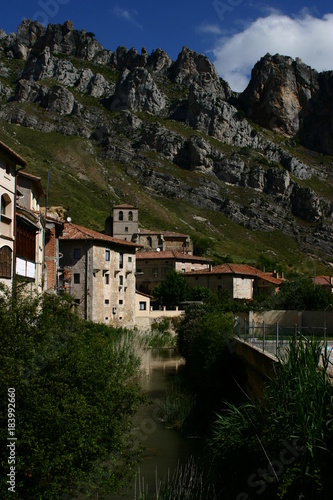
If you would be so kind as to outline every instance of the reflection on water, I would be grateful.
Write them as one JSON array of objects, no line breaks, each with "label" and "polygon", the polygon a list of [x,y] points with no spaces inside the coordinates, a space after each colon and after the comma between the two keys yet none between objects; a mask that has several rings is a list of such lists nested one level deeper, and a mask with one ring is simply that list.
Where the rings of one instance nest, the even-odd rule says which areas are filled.
[{"label": "reflection on water", "polygon": [[[159,478],[163,479],[169,472],[171,476],[179,463],[185,463],[189,457],[197,455],[200,444],[197,439],[188,439],[179,432],[166,428],[158,415],[161,400],[171,382],[173,377],[184,363],[183,359],[177,355],[173,349],[150,349],[144,354],[143,365],[144,370],[140,380],[140,384],[144,391],[148,394],[149,404],[140,408],[134,420],[133,434],[140,445],[144,446],[145,450],[140,465],[140,475],[149,486],[149,491],[152,499],[155,489],[156,469]],[[120,499],[133,500],[134,496],[135,480],[124,495],[110,495],[108,499],[116,500]]]}]

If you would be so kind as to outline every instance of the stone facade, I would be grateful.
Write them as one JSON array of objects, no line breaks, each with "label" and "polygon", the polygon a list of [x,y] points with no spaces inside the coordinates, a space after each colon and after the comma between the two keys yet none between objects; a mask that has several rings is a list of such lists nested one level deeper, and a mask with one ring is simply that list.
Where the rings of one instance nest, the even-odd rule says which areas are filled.
[{"label": "stone facade", "polygon": [[139,228],[139,211],[137,207],[127,204],[122,204],[113,206],[113,215],[106,220],[105,229],[105,233],[114,237],[134,242],[143,247],[140,251],[161,251],[172,250],[184,253],[193,254],[193,244],[189,235],[170,231],[156,231]]},{"label": "stone facade", "polygon": [[69,292],[75,299],[80,316],[86,319],[115,326],[133,327],[135,320],[135,263],[136,244],[124,241],[69,223],[65,223],[63,233],[60,239],[60,250],[62,254],[61,264],[63,273],[61,277],[62,283],[62,289]]},{"label": "stone facade", "polygon": [[113,231],[112,235],[117,238],[123,239],[129,241],[133,241],[135,235],[138,231],[138,208],[131,205],[123,204],[121,205],[117,205],[113,207]]},{"label": "stone facade", "polygon": [[155,286],[163,282],[168,272],[173,270],[180,272],[196,271],[198,270],[207,271],[211,268],[212,262],[211,260],[203,257],[199,257],[168,250],[170,251],[150,252],[138,252],[137,257],[137,289],[145,293],[151,293]]}]

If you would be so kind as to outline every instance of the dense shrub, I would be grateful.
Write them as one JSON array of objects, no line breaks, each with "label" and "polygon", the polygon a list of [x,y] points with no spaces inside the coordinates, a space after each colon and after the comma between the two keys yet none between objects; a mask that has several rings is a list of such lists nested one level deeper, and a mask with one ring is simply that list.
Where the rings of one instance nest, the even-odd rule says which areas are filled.
[{"label": "dense shrub", "polygon": [[1,498],[47,499],[62,498],[71,498],[75,491],[101,491],[105,488],[114,491],[132,469],[135,457],[130,443],[125,437],[130,425],[130,418],[138,407],[141,398],[139,388],[131,381],[139,365],[139,361],[132,347],[132,333],[81,320],[72,311],[72,302],[68,299],[45,294],[41,297],[24,296],[16,290],[12,296],[1,291],[0,306],[0,331],[1,441],[5,444],[8,435],[7,424],[7,388],[14,388],[16,401],[16,493],[9,493],[5,478],[8,471],[8,449],[3,445],[1,449]]}]

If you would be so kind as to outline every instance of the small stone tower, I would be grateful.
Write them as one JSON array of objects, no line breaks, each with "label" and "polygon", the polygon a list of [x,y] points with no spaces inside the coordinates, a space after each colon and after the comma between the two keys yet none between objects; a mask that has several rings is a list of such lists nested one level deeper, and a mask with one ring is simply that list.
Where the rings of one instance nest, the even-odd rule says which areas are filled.
[{"label": "small stone tower", "polygon": [[133,241],[138,232],[138,208],[128,204],[122,204],[120,205],[115,205],[113,208],[113,237],[129,241]]}]

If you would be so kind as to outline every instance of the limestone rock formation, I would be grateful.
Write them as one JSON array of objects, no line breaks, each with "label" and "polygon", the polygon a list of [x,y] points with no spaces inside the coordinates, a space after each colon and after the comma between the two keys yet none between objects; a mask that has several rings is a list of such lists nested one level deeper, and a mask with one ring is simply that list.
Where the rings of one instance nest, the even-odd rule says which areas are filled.
[{"label": "limestone rock formation", "polygon": [[[133,48],[118,47],[113,52],[104,48],[95,38],[93,33],[75,30],[71,22],[45,27],[34,21],[22,21],[17,32],[7,35],[0,29],[0,120],[45,132],[57,132],[67,136],[79,136],[90,140],[100,160],[123,165],[124,172],[144,190],[155,195],[186,201],[196,207],[222,212],[225,216],[247,228],[259,231],[280,230],[308,249],[315,248],[328,253],[333,253],[333,206],[327,188],[332,186],[331,169],[333,162],[324,164],[311,161],[311,154],[320,156],[316,151],[298,154],[297,148],[290,146],[299,142],[321,153],[333,154],[333,72],[318,73],[301,62],[285,56],[265,56],[255,65],[248,88],[238,96],[232,92],[228,84],[220,78],[209,59],[184,47],[175,62],[160,48],[150,54],[143,48],[139,53]],[[261,126],[274,132],[268,136]],[[113,190],[111,177],[107,185]],[[276,141],[275,131],[280,134]]]}]

